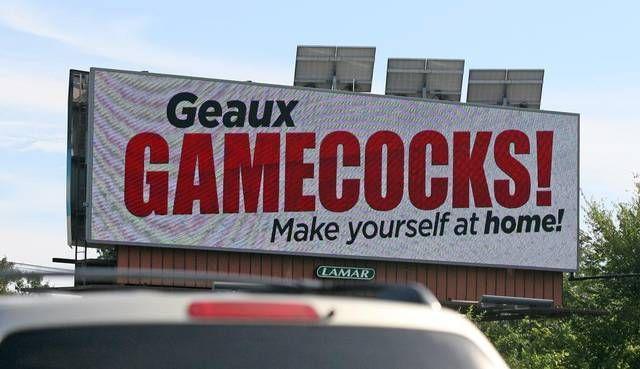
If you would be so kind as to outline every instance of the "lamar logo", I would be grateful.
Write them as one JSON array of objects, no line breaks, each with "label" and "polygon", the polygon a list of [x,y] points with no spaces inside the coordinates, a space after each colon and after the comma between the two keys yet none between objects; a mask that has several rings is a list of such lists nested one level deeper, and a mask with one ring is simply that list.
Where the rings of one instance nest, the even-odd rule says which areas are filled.
[{"label": "lamar logo", "polygon": [[[250,127],[279,127],[283,125],[290,127],[295,127],[291,114],[299,101],[293,100],[286,102],[282,100],[267,100],[261,108],[260,101],[252,100],[249,104],[248,115],[247,106],[243,101],[237,100],[226,101],[226,110],[223,114],[222,104],[215,100],[206,100],[198,106],[190,106],[184,103],[195,104],[199,97],[191,92],[183,92],[175,95],[170,99],[167,105],[167,118],[172,125],[178,128],[185,128],[193,126],[197,115],[197,117],[201,125],[208,128],[213,128],[221,124],[216,117],[222,117],[222,123],[226,128],[244,127],[247,120]],[[272,122],[274,105],[280,111],[276,119]],[[179,105],[183,105],[181,109],[177,109]]]},{"label": "lamar logo", "polygon": [[316,277],[324,279],[338,279],[361,280],[372,280],[375,276],[375,269],[371,268],[342,267],[334,266],[319,266],[316,270]]}]

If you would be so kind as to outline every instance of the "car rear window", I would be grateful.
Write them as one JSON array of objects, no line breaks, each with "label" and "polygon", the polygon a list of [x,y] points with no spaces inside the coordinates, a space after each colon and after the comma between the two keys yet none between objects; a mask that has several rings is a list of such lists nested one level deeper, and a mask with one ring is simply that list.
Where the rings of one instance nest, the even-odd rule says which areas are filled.
[{"label": "car rear window", "polygon": [[490,364],[481,351],[470,341],[460,335],[420,330],[332,326],[260,325],[124,325],[120,326],[97,326],[32,330],[14,333],[5,338],[0,345],[0,367],[5,369],[22,368],[86,368],[187,368],[210,369],[225,368],[294,369],[352,369],[356,368],[379,369],[464,369],[489,368]]}]

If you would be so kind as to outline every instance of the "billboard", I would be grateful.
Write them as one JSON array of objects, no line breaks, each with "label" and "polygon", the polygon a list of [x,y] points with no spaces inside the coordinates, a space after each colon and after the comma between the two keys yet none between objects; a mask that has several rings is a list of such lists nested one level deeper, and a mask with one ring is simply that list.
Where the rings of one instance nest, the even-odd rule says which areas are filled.
[{"label": "billboard", "polygon": [[360,258],[571,271],[577,268],[578,198],[578,141],[579,115],[474,105],[155,74],[101,69],[90,70],[87,239],[90,244],[135,245]]}]

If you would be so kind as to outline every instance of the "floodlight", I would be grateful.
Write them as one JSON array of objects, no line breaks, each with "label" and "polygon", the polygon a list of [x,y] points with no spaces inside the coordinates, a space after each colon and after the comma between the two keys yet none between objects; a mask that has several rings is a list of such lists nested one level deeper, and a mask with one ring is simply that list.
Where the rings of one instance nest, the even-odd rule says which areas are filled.
[{"label": "floodlight", "polygon": [[385,90],[385,94],[389,95],[418,97],[443,100],[456,101],[460,101],[460,97],[464,70],[464,60],[426,59],[403,59],[393,58],[388,60],[387,71],[387,78]]},{"label": "floodlight", "polygon": [[554,301],[549,299],[529,298],[519,297],[506,296],[486,295],[482,295],[480,301],[484,308],[485,307],[498,305],[521,306],[533,307],[542,308],[552,308],[554,304]]},{"label": "floodlight", "polygon": [[375,54],[375,47],[347,47],[325,46],[298,46],[297,51],[294,79],[294,86],[365,92],[371,92],[372,79]]},{"label": "floodlight", "polygon": [[488,70],[470,70],[467,95],[467,102],[493,105],[514,106],[533,109],[540,109],[544,70]]}]

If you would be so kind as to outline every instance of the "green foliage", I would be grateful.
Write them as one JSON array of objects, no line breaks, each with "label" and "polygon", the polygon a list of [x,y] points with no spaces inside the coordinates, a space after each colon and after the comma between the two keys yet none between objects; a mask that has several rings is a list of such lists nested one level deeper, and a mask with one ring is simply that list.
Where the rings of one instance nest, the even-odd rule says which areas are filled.
[{"label": "green foliage", "polygon": [[573,333],[568,322],[560,320],[543,321],[525,318],[519,321],[493,322],[483,322],[479,324],[481,328],[507,360],[513,368],[567,368],[572,359],[568,346],[575,346],[577,338]]},{"label": "green foliage", "polygon": [[[599,309],[609,312],[604,316],[573,316],[563,319],[525,319],[520,321],[482,322],[475,316],[477,323],[513,368],[640,368],[640,278],[619,278],[612,279],[565,282],[564,306],[575,309]],[[581,251],[580,272],[585,275],[640,273],[640,181],[631,201],[617,205],[610,211],[602,203],[588,202],[586,209],[586,220],[587,228],[580,236]]]},{"label": "green foliage", "polygon": [[97,251],[98,255],[98,259],[105,260],[115,260],[117,255],[116,254],[116,248],[114,247],[105,247],[103,248],[99,248]]},{"label": "green foliage", "polygon": [[[26,289],[33,288],[46,287],[49,285],[43,282],[42,277],[30,277],[26,278],[20,277],[8,277],[0,276],[0,295],[13,294],[27,294]],[[7,260],[6,256],[0,259],[0,273],[15,271],[15,265]]]}]

